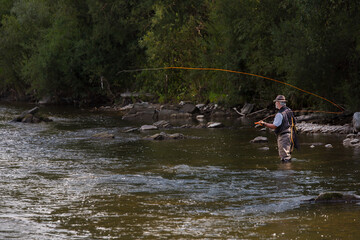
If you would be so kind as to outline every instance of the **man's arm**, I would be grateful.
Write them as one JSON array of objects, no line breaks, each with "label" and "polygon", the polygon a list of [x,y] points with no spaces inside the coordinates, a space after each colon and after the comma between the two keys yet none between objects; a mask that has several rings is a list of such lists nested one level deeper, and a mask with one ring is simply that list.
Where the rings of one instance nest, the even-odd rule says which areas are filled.
[{"label": "man's arm", "polygon": [[259,121],[260,124],[268,128],[275,129],[277,128],[277,126],[273,124],[264,122],[265,121]]},{"label": "man's arm", "polygon": [[259,121],[260,124],[268,128],[275,129],[280,126],[283,119],[282,115],[281,113],[277,113],[274,120],[273,124],[269,123],[267,123],[261,120],[262,121]]}]

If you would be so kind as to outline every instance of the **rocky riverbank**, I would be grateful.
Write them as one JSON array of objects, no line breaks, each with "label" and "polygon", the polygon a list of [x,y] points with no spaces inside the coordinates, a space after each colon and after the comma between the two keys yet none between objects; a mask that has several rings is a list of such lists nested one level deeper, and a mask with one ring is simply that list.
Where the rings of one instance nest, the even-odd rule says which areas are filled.
[{"label": "rocky riverbank", "polygon": [[[272,121],[271,116],[276,113],[275,109],[258,109],[252,104],[245,104],[244,106],[236,108],[227,108],[214,104],[195,104],[188,102],[181,102],[178,104],[154,104],[145,102],[130,104],[123,106],[105,106],[93,109],[96,111],[115,111],[121,114],[123,120],[153,123],[162,120],[196,120],[201,123],[212,122],[220,122],[227,119],[246,118],[256,120],[267,118],[268,123]],[[360,131],[360,120],[357,113],[345,113],[340,115],[312,114],[307,114],[297,115],[297,127],[300,132],[307,133],[328,133],[347,134]],[[188,126],[191,127],[198,127],[198,125]]]}]

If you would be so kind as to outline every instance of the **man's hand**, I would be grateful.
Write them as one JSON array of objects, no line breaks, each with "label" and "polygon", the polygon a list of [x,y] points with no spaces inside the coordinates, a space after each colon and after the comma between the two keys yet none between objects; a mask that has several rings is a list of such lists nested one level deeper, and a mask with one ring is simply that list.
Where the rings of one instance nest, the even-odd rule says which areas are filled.
[{"label": "man's hand", "polygon": [[262,126],[266,125],[265,124],[265,122],[262,120],[254,123]]}]

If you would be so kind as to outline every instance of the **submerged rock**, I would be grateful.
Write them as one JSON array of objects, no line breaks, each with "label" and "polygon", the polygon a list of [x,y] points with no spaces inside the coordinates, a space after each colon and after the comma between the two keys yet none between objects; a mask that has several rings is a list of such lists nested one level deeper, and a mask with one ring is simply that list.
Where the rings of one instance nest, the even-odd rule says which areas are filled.
[{"label": "submerged rock", "polygon": [[266,151],[270,150],[269,147],[261,147],[263,148],[259,148],[259,150]]},{"label": "submerged rock", "polygon": [[323,193],[318,196],[318,197],[303,201],[303,202],[314,203],[355,203],[360,202],[360,196],[353,194],[345,194],[337,192],[330,192],[328,193]]},{"label": "submerged rock", "polygon": [[91,137],[95,138],[102,139],[112,139],[116,137],[114,135],[107,132],[102,132],[100,133],[95,134]]},{"label": "submerged rock", "polygon": [[268,142],[268,138],[267,137],[259,136],[250,141],[250,143],[264,143]]},{"label": "submerged rock", "polygon": [[185,139],[185,136],[182,134],[181,133],[167,134],[163,132],[157,134],[153,134],[155,135],[145,137],[144,139],[149,140],[170,140],[181,139]]}]

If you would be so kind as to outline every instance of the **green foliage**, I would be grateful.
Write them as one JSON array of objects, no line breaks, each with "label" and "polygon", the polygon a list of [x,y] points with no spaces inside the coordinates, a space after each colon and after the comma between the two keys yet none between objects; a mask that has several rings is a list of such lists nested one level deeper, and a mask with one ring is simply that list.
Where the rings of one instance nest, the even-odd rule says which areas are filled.
[{"label": "green foliage", "polygon": [[114,100],[118,94],[126,90],[156,93],[160,102],[185,100],[219,102],[229,106],[252,102],[266,106],[277,94],[285,94],[293,108],[319,108],[337,110],[327,102],[290,87],[256,77],[215,71],[176,70],[145,71],[138,73],[118,73],[124,69],[155,68],[168,66],[207,67],[229,69],[270,77],[301,88],[327,98],[351,110],[359,110],[360,70],[360,26],[359,1],[333,0],[328,1],[316,0],[221,0],[217,1],[205,0],[126,0],[0,0],[0,86],[2,91],[12,91],[18,94],[30,93],[38,98],[49,95],[59,98],[70,98],[83,101]]}]

